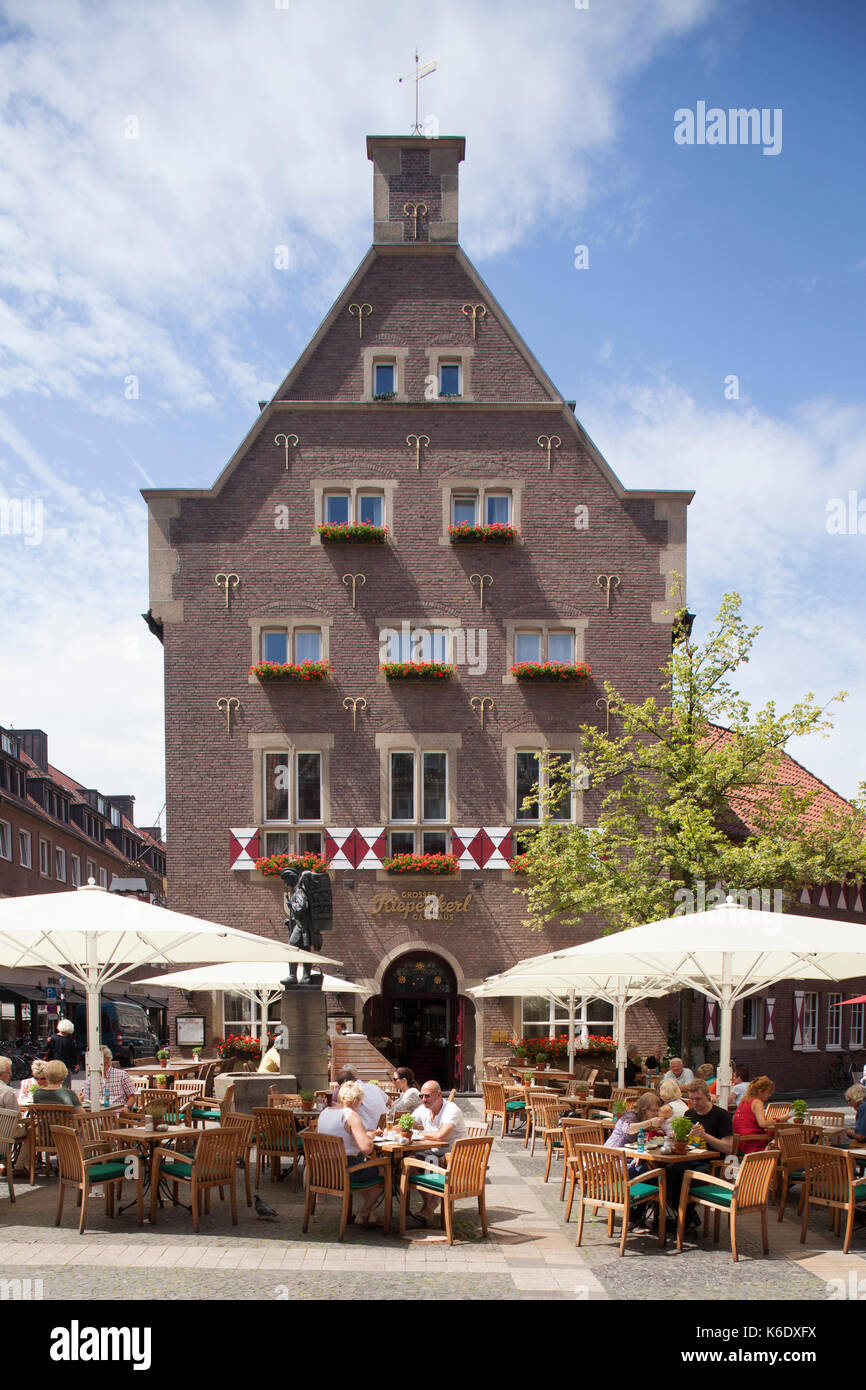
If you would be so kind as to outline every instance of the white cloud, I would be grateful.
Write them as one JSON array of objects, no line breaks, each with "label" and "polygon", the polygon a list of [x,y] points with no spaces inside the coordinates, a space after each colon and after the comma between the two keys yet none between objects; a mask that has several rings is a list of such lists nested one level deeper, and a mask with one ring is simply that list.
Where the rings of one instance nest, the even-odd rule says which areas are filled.
[{"label": "white cloud", "polygon": [[715,614],[722,593],[736,588],[743,596],[746,620],[764,625],[750,662],[738,679],[745,697],[760,705],[771,699],[787,707],[809,689],[823,705],[839,690],[850,691],[850,699],[834,715],[836,730],[830,741],[811,739],[790,747],[793,755],[843,794],[852,795],[866,775],[862,731],[866,721],[866,627],[862,612],[862,577],[866,551],[866,537],[826,533],[827,500],[845,498],[866,478],[866,410],[821,399],[806,403],[789,419],[774,418],[742,400],[703,408],[672,382],[663,378],[652,384],[614,388],[602,381],[596,394],[588,383],[586,397],[594,403],[581,419],[616,473],[628,487],[696,489],[689,511],[689,603],[699,616],[697,636]]}]

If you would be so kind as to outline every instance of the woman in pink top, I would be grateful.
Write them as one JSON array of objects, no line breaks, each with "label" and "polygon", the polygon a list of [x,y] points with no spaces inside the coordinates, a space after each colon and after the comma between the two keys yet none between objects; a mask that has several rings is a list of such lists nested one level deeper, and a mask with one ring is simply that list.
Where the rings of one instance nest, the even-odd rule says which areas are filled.
[{"label": "woman in pink top", "polygon": [[738,1106],[733,1117],[733,1128],[735,1135],[739,1136],[738,1153],[742,1155],[761,1151],[767,1147],[773,1132],[774,1122],[766,1117],[765,1106],[775,1089],[770,1077],[760,1076],[751,1081],[743,1099]]}]

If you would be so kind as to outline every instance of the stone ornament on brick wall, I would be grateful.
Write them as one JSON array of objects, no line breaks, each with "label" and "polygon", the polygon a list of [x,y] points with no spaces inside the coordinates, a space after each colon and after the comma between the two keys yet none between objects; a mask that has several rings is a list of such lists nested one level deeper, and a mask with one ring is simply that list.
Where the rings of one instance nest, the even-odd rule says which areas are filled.
[{"label": "stone ornament on brick wall", "polygon": [[275,436],[274,443],[278,445],[282,444],[284,448],[285,464],[285,470],[289,472],[290,462],[290,457],[289,455],[290,445],[297,448],[299,444],[299,438],[295,433],[289,434],[280,433]]},{"label": "stone ornament on brick wall", "polygon": [[229,830],[229,861],[231,870],[251,870],[255,868],[255,861],[260,855],[260,840],[258,828],[239,828]]},{"label": "stone ornament on brick wall", "polygon": [[552,449],[557,449],[561,447],[562,442],[559,436],[540,435],[537,440],[538,447],[546,449],[548,468],[552,473]]},{"label": "stone ornament on brick wall", "polygon": [[342,702],[343,708],[349,710],[351,707],[353,723],[353,732],[357,730],[357,716],[358,710],[365,710],[367,707],[367,700],[363,697],[345,697]]},{"label": "stone ornament on brick wall", "polygon": [[510,827],[494,827],[490,828],[453,828],[451,839],[451,852],[457,858],[460,869],[507,869],[513,854],[512,843],[512,831]]},{"label": "stone ornament on brick wall", "polygon": [[404,215],[413,217],[413,233],[412,238],[415,242],[419,239],[418,232],[418,222],[419,216],[426,217],[428,213],[428,206],[423,202],[419,202],[415,203],[406,201],[403,206]]},{"label": "stone ornament on brick wall", "polygon": [[462,314],[471,319],[473,340],[475,340],[477,335],[477,322],[479,319],[483,320],[487,315],[487,307],[482,303],[476,304],[464,304],[462,307]]},{"label": "stone ornament on brick wall", "polygon": [[233,714],[237,712],[241,707],[239,697],[220,697],[217,701],[217,708],[225,714],[226,720],[227,735],[231,737],[231,723]]},{"label": "stone ornament on brick wall", "polygon": [[352,608],[356,610],[356,590],[358,583],[363,587],[366,583],[366,576],[362,573],[347,573],[342,576],[341,582],[347,587],[351,584],[352,602]]},{"label": "stone ornament on brick wall", "polygon": [[606,606],[609,612],[611,609],[611,603],[612,591],[619,589],[621,582],[620,576],[614,574],[597,576],[597,584],[604,591],[606,598]]},{"label": "stone ornament on brick wall", "polygon": [[324,832],[324,857],[328,860],[332,869],[377,869],[382,867],[386,851],[385,827],[370,827],[350,828],[327,828]]},{"label": "stone ornament on brick wall", "polygon": [[406,437],[406,444],[411,448],[415,448],[416,465],[417,471],[421,471],[421,453],[422,447],[429,447],[430,443],[430,438],[425,434],[421,435],[411,434]]},{"label": "stone ornament on brick wall", "polygon": [[470,699],[470,705],[474,710],[480,714],[481,729],[485,728],[485,719],[487,712],[494,710],[494,701],[493,697],[483,696],[475,696]]},{"label": "stone ornament on brick wall", "polygon": [[488,574],[474,573],[470,575],[470,582],[474,587],[477,581],[480,603],[480,609],[484,608],[485,589],[493,586],[494,581],[492,576]]},{"label": "stone ornament on brick wall", "polygon": [[607,697],[603,697],[596,700],[596,707],[600,710],[604,710],[605,714],[605,735],[609,737],[610,729],[610,711],[611,699]]},{"label": "stone ornament on brick wall", "polygon": [[348,307],[349,314],[358,318],[359,339],[363,339],[363,320],[365,316],[369,316],[373,313],[372,305],[366,302],[352,302]]}]

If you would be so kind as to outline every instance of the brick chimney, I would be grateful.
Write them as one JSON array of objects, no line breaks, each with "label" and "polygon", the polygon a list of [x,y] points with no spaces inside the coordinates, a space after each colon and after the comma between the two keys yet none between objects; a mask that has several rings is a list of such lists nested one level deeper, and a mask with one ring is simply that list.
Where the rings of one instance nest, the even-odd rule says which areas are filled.
[{"label": "brick chimney", "polygon": [[46,772],[48,767],[47,734],[43,731],[38,729],[22,730],[16,729],[13,736],[19,741],[23,751],[28,755],[41,771]]},{"label": "brick chimney", "polygon": [[106,795],[105,799],[120,810],[121,814],[131,823],[134,824],[134,809],[135,799],[134,795],[123,794],[119,795]]},{"label": "brick chimney", "polygon": [[367,155],[374,165],[374,243],[404,243],[409,244],[458,243],[458,171],[465,154],[465,139],[461,137],[443,137],[432,139],[409,136],[367,136]]}]

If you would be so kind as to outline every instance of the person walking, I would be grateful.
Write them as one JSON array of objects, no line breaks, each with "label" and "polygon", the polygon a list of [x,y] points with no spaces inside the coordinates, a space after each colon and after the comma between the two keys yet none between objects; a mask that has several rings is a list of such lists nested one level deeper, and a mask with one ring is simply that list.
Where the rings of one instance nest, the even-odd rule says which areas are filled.
[{"label": "person walking", "polygon": [[58,1022],[56,1031],[49,1040],[45,1057],[46,1061],[62,1061],[71,1075],[75,1074],[80,1068],[80,1060],[74,1037],[74,1025],[72,1021],[67,1019],[62,1019]]}]

